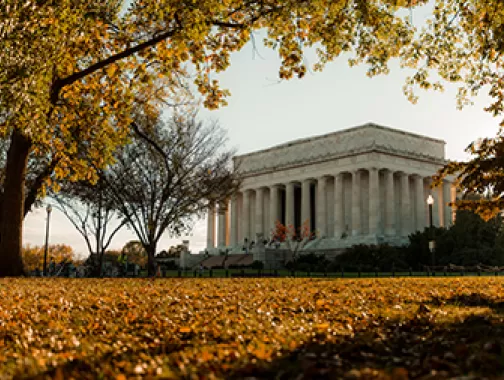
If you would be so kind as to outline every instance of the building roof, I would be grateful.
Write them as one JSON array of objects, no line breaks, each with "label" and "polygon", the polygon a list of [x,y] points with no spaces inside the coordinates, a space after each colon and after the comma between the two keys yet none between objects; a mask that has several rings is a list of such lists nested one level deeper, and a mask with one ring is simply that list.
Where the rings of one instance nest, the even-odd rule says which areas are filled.
[{"label": "building roof", "polygon": [[235,158],[242,158],[267,152],[276,150],[282,148],[294,146],[313,141],[325,139],[329,137],[335,136],[364,129],[370,129],[368,128],[387,131],[407,136],[419,138],[437,143],[447,144],[444,140],[430,137],[405,131],[398,129],[380,125],[372,122],[361,125],[347,128],[333,132],[289,141],[284,143],[275,145],[270,147],[235,156]]}]

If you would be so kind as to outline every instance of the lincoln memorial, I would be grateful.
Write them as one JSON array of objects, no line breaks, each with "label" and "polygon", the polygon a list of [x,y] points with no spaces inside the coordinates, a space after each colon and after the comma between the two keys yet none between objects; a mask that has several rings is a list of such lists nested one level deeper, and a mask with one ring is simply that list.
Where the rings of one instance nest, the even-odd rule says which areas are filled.
[{"label": "lincoln memorial", "polygon": [[229,201],[212,206],[209,210],[207,232],[207,248],[209,252],[225,248],[241,252],[245,239],[250,242],[258,238],[270,239],[276,220],[299,227],[307,220],[316,237],[306,245],[304,249],[323,249],[342,248],[357,244],[389,243],[395,245],[406,244],[408,234],[423,229],[429,224],[428,206],[426,200],[430,193],[434,197],[433,222],[435,226],[447,226],[452,223],[454,215],[448,203],[455,198],[455,189],[450,181],[444,181],[442,186],[431,189],[432,176],[445,162],[445,141],[439,140],[369,123],[364,125],[324,135],[292,141],[270,148],[235,157],[233,162],[242,175],[243,181],[240,191]]}]

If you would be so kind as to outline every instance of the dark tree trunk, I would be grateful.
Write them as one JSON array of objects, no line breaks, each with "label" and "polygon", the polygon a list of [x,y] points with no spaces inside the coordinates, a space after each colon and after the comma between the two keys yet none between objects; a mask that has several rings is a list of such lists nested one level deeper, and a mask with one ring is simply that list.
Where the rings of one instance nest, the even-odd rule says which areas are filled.
[{"label": "dark tree trunk", "polygon": [[28,157],[32,142],[18,131],[13,131],[11,138],[11,143],[7,155],[6,171],[2,207],[0,214],[0,277],[11,276],[20,276],[24,275],[24,271],[21,252],[22,252],[22,230],[24,215],[25,187],[25,176],[27,167]]},{"label": "dark tree trunk", "polygon": [[104,250],[101,249],[99,255],[98,265],[99,265],[97,272],[98,273],[98,277],[103,277],[103,266],[104,252],[105,254]]},{"label": "dark tree trunk", "polygon": [[155,257],[156,249],[156,245],[150,245],[145,247],[148,257],[148,265],[147,263],[148,271],[148,276],[151,277],[155,277],[156,275],[157,268],[156,267]]}]

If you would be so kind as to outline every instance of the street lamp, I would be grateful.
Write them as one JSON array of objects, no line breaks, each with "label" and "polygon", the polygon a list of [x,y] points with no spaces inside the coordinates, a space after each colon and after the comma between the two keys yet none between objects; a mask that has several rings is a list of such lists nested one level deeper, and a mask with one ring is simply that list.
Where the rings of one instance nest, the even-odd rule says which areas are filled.
[{"label": "street lamp", "polygon": [[427,203],[429,208],[429,249],[431,253],[432,265],[433,267],[435,264],[435,242],[434,238],[433,219],[433,209],[434,199],[431,193],[428,197],[427,199]]},{"label": "street lamp", "polygon": [[48,247],[49,233],[49,229],[50,215],[52,210],[52,206],[51,205],[47,205],[46,209],[47,215],[46,226],[45,247],[44,253],[43,274],[44,278],[47,274],[47,261]]}]

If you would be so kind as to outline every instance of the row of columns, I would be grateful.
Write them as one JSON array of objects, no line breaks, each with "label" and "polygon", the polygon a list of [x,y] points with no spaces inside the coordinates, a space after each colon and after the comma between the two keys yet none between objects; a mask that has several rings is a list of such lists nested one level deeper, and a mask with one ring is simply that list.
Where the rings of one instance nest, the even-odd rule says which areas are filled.
[{"label": "row of columns", "polygon": [[[295,214],[295,182],[289,182],[285,184],[269,186],[269,217],[266,223],[263,213],[266,187],[241,192],[241,206],[236,195],[230,200],[231,214],[226,202],[209,207],[207,247],[224,246],[235,246],[245,238],[252,239],[251,233],[251,195],[255,192],[254,231],[265,235],[274,228],[275,222],[280,219],[279,191],[280,187],[285,188],[285,225],[294,224]],[[380,213],[380,171],[376,168],[371,168],[366,170],[369,174],[368,193],[368,235],[378,235],[380,224],[383,220],[383,234],[390,236],[406,236],[415,230],[422,230],[427,224],[426,190],[423,176],[400,173],[400,194],[397,193],[394,181],[394,171],[384,170],[384,214]],[[323,176],[316,179],[316,226],[321,237],[332,235],[339,239],[345,232],[357,237],[362,233],[363,226],[361,206],[365,200],[361,199],[362,169],[347,174],[351,174],[351,227],[345,224],[344,172],[334,176],[334,231],[329,233],[327,224],[329,203],[327,185],[330,176]],[[441,189],[435,189],[431,191],[434,198],[434,224],[448,226],[453,218],[451,208],[446,204],[454,199],[450,183],[446,182]],[[301,181],[301,221],[309,220],[311,213],[310,186],[313,181],[309,179]],[[215,216],[218,212],[218,226],[217,243],[215,239]],[[413,179],[413,198],[410,186],[410,175]],[[396,216],[396,205],[400,207],[400,215]],[[440,212],[440,202],[443,202],[444,209]],[[396,204],[397,195],[401,197]]]}]

